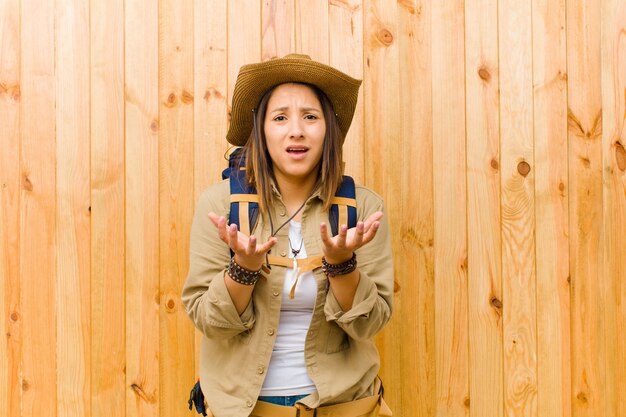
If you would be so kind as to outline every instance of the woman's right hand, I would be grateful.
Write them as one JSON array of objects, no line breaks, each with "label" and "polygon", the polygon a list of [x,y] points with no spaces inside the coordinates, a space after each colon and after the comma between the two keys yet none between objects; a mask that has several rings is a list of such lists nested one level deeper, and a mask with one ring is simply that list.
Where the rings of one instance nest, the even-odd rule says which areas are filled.
[{"label": "woman's right hand", "polygon": [[248,236],[238,231],[236,224],[226,225],[226,218],[211,211],[208,215],[210,219],[217,228],[220,239],[225,242],[234,253],[236,263],[242,267],[249,270],[254,271],[260,270],[266,258],[266,254],[277,242],[277,237],[272,237],[265,243],[258,245],[255,235]]}]

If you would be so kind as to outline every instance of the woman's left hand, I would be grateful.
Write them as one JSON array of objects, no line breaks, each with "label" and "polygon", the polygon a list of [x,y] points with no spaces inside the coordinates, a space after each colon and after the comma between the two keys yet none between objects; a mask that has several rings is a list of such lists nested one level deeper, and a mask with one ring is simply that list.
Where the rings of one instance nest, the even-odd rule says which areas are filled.
[{"label": "woman's left hand", "polygon": [[383,212],[377,211],[371,215],[363,222],[358,222],[356,227],[348,229],[347,225],[340,225],[337,236],[330,237],[328,227],[325,222],[320,225],[320,230],[323,246],[324,257],[329,264],[339,264],[349,260],[352,256],[354,251],[371,241],[375,236],[380,224],[379,220],[383,217]]}]

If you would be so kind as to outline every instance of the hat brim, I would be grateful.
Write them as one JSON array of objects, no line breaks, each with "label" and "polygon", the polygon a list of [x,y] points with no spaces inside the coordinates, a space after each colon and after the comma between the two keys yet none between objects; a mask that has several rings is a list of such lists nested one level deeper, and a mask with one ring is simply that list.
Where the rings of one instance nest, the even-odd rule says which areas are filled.
[{"label": "hat brim", "polygon": [[233,95],[230,126],[227,135],[228,142],[237,146],[244,146],[253,130],[253,111],[266,91],[278,85],[291,82],[298,83],[304,83],[314,85],[324,92],[331,102],[337,117],[338,125],[344,139],[352,121],[358,97],[358,92],[361,82],[334,68],[312,60],[305,56],[299,55],[289,56],[260,63],[242,66],[238,75]]}]

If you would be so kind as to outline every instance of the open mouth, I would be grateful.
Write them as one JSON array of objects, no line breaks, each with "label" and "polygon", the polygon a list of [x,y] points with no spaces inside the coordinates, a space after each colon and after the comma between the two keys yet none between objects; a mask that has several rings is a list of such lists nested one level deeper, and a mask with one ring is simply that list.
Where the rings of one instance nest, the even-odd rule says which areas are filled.
[{"label": "open mouth", "polygon": [[292,146],[287,148],[287,152],[291,154],[298,155],[305,154],[307,151],[308,153],[308,148],[299,146]]}]

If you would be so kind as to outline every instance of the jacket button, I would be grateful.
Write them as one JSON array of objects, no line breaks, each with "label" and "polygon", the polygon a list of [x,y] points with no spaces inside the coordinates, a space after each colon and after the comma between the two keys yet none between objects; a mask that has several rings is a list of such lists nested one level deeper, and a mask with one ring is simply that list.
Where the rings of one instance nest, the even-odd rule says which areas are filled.
[{"label": "jacket button", "polygon": [[258,374],[263,374],[265,370],[266,369],[262,366],[259,366],[257,370]]},{"label": "jacket button", "polygon": [[286,251],[281,251],[280,255],[283,257],[286,257],[287,254]]},{"label": "jacket button", "polygon": [[274,330],[272,329],[268,329],[267,334],[271,336],[274,334]]},{"label": "jacket button", "polygon": [[253,405],[253,404],[249,399],[246,403],[247,408],[248,407],[252,407]]},{"label": "jacket button", "polygon": [[277,296],[281,293],[277,290],[274,290],[272,294],[274,295],[272,296]]},{"label": "jacket button", "polygon": [[281,209],[279,213],[280,216],[283,217],[286,215],[286,211],[283,209]]}]

